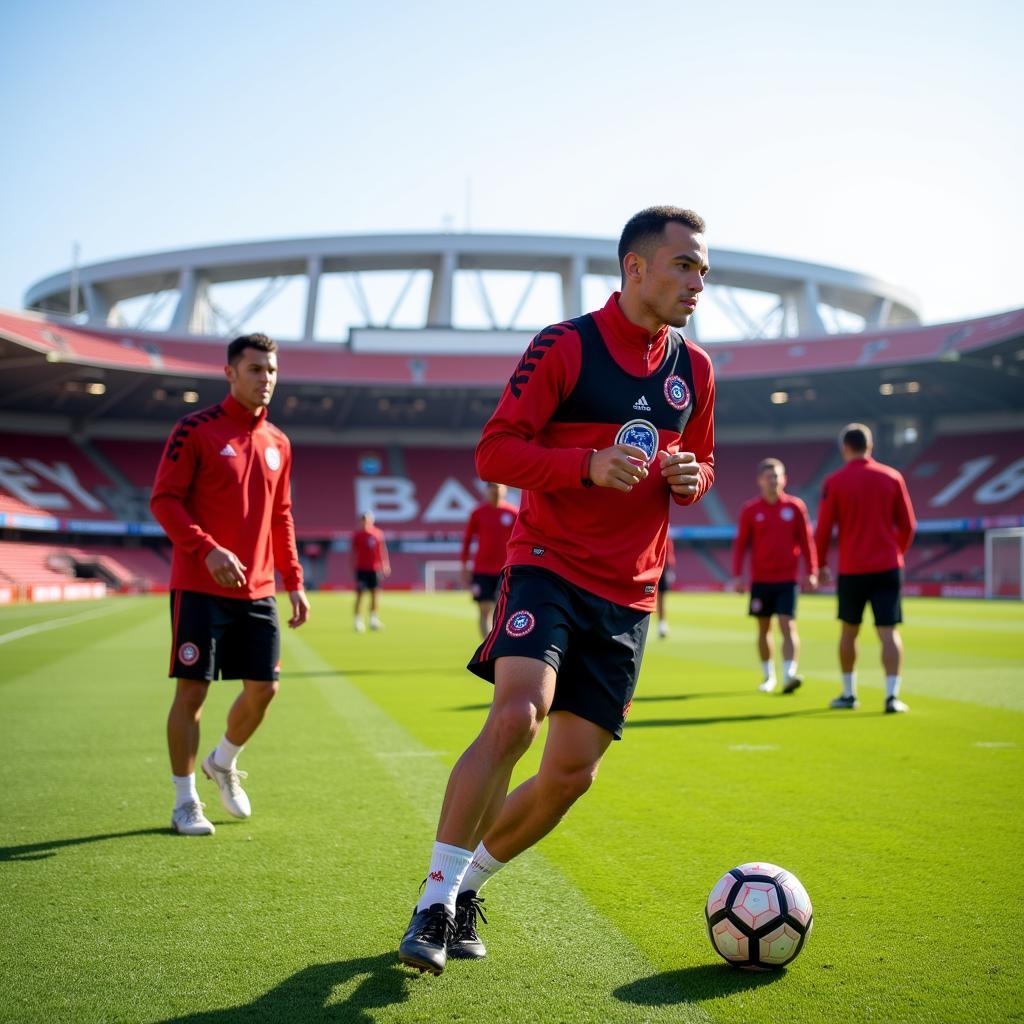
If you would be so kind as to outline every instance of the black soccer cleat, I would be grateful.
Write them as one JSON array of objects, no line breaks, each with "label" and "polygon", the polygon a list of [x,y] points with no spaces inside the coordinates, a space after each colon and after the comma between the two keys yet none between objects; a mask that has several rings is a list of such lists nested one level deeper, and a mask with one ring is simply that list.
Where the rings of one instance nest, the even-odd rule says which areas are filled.
[{"label": "black soccer cleat", "polygon": [[858,708],[859,702],[855,696],[841,695],[830,702],[830,708],[840,710],[844,709],[853,710]]},{"label": "black soccer cleat", "polygon": [[420,911],[414,910],[412,918],[399,948],[399,962],[418,970],[440,976],[446,965],[449,945],[455,933],[454,917],[443,903],[437,903]]},{"label": "black soccer cleat", "polygon": [[887,698],[885,705],[885,713],[889,714],[894,713],[906,713],[910,710],[908,705],[895,696],[891,696]]},{"label": "black soccer cleat", "polygon": [[802,684],[802,678],[798,676],[792,676],[787,678],[781,691],[782,694],[793,694]]},{"label": "black soccer cleat", "polygon": [[486,955],[486,949],[476,930],[476,919],[478,915],[483,922],[488,923],[482,908],[483,900],[472,890],[459,893],[456,901],[455,924],[455,935],[448,947],[448,955],[454,958],[467,959],[483,959]]}]

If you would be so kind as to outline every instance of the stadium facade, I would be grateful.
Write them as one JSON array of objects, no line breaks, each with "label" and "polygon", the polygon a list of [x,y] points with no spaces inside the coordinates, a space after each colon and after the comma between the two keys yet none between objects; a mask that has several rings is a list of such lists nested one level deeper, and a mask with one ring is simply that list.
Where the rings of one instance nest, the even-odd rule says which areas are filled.
[{"label": "stadium facade", "polygon": [[[83,576],[119,587],[154,588],[167,585],[166,543],[148,514],[147,494],[163,439],[179,417],[223,398],[223,329],[233,326],[215,301],[217,284],[257,280],[263,289],[246,311],[248,329],[259,329],[259,297],[272,295],[276,281],[300,279],[304,292],[294,341],[282,341],[281,379],[270,413],[294,443],[296,520],[309,579],[315,587],[347,585],[347,537],[361,509],[371,508],[392,541],[396,585],[419,586],[457,555],[458,536],[478,495],[472,448],[517,358],[538,324],[495,315],[487,275],[518,274],[517,315],[540,277],[557,278],[548,323],[581,312],[588,294],[614,286],[617,267],[613,240],[487,235],[384,235],[251,243],[163,253],[71,269],[31,286],[24,310],[0,313],[0,601],[46,595],[85,596]],[[804,497],[813,512],[823,477],[838,465],[836,433],[847,420],[865,420],[876,432],[878,456],[905,472],[922,526],[908,565],[911,592],[980,594],[985,530],[1024,524],[1024,309],[952,324],[922,326],[912,300],[897,288],[847,271],[764,256],[714,251],[713,260],[721,304],[735,313],[736,341],[704,342],[715,363],[718,386],[717,485],[698,507],[672,511],[683,588],[722,587],[728,575],[728,547],[741,503],[753,493],[756,462],[771,454],[788,464],[791,491]],[[316,341],[321,284],[330,274],[345,276],[364,314],[341,341]],[[363,283],[379,272],[419,282],[420,310],[401,326],[371,310]],[[478,287],[487,326],[460,325],[456,295],[466,276]],[[127,314],[160,302],[169,310],[166,329],[154,330]]]}]

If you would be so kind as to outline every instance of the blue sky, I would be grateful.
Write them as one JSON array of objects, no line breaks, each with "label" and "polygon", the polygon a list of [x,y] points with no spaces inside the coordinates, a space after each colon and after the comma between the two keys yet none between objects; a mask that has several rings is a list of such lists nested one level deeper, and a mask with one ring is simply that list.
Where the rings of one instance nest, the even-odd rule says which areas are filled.
[{"label": "blue sky", "polygon": [[830,5],[792,0],[700,6],[676,3],[386,3],[146,2],[7,0],[0,6],[0,35],[7,41],[0,71],[0,123],[5,152],[0,164],[0,305],[17,308],[30,282],[69,265],[72,240],[79,240],[83,262],[154,250],[265,237],[465,227],[467,181],[471,181],[471,229],[615,236],[631,212],[658,201],[690,206],[706,217],[710,249],[739,248],[841,265],[899,283],[918,295],[927,321],[954,319],[1024,305],[1020,240],[1024,235],[1023,4],[990,0],[961,4],[892,0]]}]

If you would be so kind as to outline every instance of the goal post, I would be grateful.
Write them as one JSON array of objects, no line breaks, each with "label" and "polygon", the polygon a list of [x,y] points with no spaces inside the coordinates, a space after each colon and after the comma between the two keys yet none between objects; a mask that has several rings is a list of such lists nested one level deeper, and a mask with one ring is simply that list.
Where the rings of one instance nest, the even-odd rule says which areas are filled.
[{"label": "goal post", "polygon": [[985,598],[1024,600],[1024,527],[988,529],[985,533]]},{"label": "goal post", "polygon": [[431,593],[440,591],[459,590],[463,589],[462,576],[462,562],[455,560],[427,560],[424,564],[424,591]]}]

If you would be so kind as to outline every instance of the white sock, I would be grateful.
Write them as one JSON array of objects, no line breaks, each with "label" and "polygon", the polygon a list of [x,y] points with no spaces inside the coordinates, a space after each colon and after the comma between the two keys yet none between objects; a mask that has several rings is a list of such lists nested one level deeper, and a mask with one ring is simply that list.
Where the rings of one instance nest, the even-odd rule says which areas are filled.
[{"label": "white sock", "polygon": [[898,697],[901,681],[901,675],[886,675],[886,687],[887,697]]},{"label": "white sock", "polygon": [[493,858],[481,842],[473,853],[471,862],[462,880],[459,892],[473,891],[478,892],[488,880],[506,864]]},{"label": "white sock", "polygon": [[195,774],[193,773],[186,776],[177,776],[172,774],[172,779],[176,793],[176,797],[175,808],[189,802],[198,802],[199,798],[195,781]]},{"label": "white sock", "polygon": [[424,890],[417,904],[418,911],[442,902],[454,916],[456,898],[463,878],[473,856],[471,851],[435,841]]},{"label": "white sock", "polygon": [[793,678],[797,673],[798,664],[796,660],[785,660],[783,663],[784,675],[787,680]]},{"label": "white sock", "polygon": [[855,696],[856,690],[856,672],[842,673],[843,696],[850,697]]},{"label": "white sock", "polygon": [[230,742],[225,735],[215,749],[213,756],[214,761],[220,768],[229,769],[234,769],[239,755],[244,748],[244,745],[236,745]]},{"label": "white sock", "polygon": [[776,678],[774,662],[772,660],[762,661],[765,682]]}]

